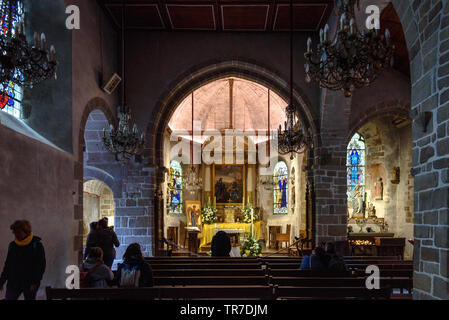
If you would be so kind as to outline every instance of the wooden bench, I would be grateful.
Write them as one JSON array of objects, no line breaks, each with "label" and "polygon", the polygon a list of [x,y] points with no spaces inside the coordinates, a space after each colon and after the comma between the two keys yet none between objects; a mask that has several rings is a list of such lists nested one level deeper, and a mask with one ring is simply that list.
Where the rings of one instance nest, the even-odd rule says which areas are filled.
[{"label": "wooden bench", "polygon": [[129,300],[182,299],[189,300],[196,299],[243,299],[266,300],[271,300],[276,298],[275,291],[273,286],[181,286],[177,287],[169,286],[157,286],[149,288],[96,288],[76,289],[56,288],[46,287],[46,294],[47,300]]},{"label": "wooden bench", "polygon": [[262,269],[262,265],[259,263],[213,263],[209,264],[195,263],[190,263],[186,264],[151,264],[152,270],[161,269]]},{"label": "wooden bench", "polygon": [[[335,273],[326,271],[325,272],[318,270],[310,270],[288,269],[267,269],[267,273],[272,276],[277,277],[300,277],[311,276],[334,277],[345,276],[345,274]],[[413,278],[413,270],[389,269],[380,269],[380,277],[404,277]],[[362,270],[353,270],[353,276],[367,276],[364,269]]]},{"label": "wooden bench", "polygon": [[261,276],[224,276],[220,275],[210,276],[197,276],[186,275],[182,276],[170,276],[166,277],[154,276],[154,282],[156,286],[165,286],[169,285],[174,286],[183,286],[224,285],[235,286],[240,285],[250,286],[255,285],[259,285],[261,286],[269,284],[269,278],[267,275]]},{"label": "wooden bench", "polygon": [[376,299],[389,299],[391,294],[391,290],[387,288],[382,288],[378,290],[368,290],[365,286],[349,287],[309,287],[303,286],[299,287],[293,286],[275,286],[276,296],[280,299],[293,299],[297,300],[308,299],[320,300],[325,299]]},{"label": "wooden bench", "polygon": [[259,269],[154,269],[153,272],[154,277],[182,276],[193,276],[191,277],[200,276],[214,276],[218,275],[225,276],[265,276],[267,270]]}]

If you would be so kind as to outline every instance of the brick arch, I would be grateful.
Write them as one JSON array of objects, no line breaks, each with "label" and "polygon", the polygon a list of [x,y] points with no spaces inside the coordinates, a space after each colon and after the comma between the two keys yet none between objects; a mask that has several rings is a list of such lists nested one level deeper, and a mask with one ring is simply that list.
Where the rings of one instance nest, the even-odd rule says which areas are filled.
[{"label": "brick arch", "polygon": [[121,195],[121,190],[120,186],[116,181],[112,175],[105,171],[101,169],[94,167],[90,166],[86,166],[84,169],[84,173],[83,182],[87,181],[88,180],[97,180],[103,182],[113,193],[115,198],[119,198]]},{"label": "brick arch", "polygon": [[81,119],[80,123],[79,140],[78,138],[79,146],[79,152],[78,157],[79,161],[83,162],[83,152],[85,128],[90,114],[94,110],[98,110],[102,111],[109,123],[114,125],[118,122],[115,116],[111,111],[106,101],[101,98],[97,97],[89,101],[84,109]]},{"label": "brick arch", "polygon": [[[161,99],[157,103],[156,108],[159,112],[149,123],[147,128],[146,135],[147,139],[145,156],[150,159],[148,165],[153,165],[160,166],[162,162],[162,144],[164,131],[171,117],[179,103],[192,91],[208,83],[221,78],[233,76],[255,82],[271,89],[288,102],[288,83],[277,73],[257,63],[238,60],[216,61],[203,64],[194,67],[186,72],[175,80],[166,92],[161,95]],[[313,111],[309,100],[300,87],[295,86],[294,91],[294,98],[297,105],[301,106],[298,111],[301,118],[307,127],[311,128],[314,136],[318,136],[318,121]]]},{"label": "brick arch", "polygon": [[366,113],[355,123],[350,124],[347,137],[347,142],[349,142],[353,135],[362,127],[367,123],[381,116],[389,115],[394,116],[402,116],[406,117],[410,119],[410,104],[406,102],[402,102],[397,100],[392,100],[394,101],[380,103],[372,108],[369,108],[367,113]]}]

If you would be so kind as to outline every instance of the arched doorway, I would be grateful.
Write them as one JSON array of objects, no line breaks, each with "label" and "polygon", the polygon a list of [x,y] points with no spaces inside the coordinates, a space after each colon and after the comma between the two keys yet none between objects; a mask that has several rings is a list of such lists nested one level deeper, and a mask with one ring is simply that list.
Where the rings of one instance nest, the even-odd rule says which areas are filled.
[{"label": "arched doorway", "polygon": [[88,234],[90,230],[89,224],[104,218],[107,218],[108,222],[108,226],[114,227],[115,208],[113,192],[106,184],[98,180],[89,180],[83,183],[83,243],[85,243]]}]

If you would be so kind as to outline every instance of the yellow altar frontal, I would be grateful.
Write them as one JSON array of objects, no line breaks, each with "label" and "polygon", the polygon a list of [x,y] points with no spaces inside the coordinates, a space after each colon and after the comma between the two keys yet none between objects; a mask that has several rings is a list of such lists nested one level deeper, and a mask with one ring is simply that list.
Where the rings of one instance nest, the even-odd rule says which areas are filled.
[{"label": "yellow altar frontal", "polygon": [[[251,223],[217,223],[213,224],[203,224],[200,236],[201,238],[201,242],[200,247],[206,246],[212,242],[212,239],[215,234],[216,229],[242,229],[246,233],[250,233],[251,229]],[[256,239],[260,240],[260,235],[261,221],[254,222],[254,234]]]}]

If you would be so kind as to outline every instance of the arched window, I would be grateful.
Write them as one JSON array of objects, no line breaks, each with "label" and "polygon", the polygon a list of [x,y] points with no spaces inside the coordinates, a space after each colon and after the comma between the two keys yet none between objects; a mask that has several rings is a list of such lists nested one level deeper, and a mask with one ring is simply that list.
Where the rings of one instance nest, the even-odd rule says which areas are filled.
[{"label": "arched window", "polygon": [[276,164],[274,171],[273,177],[275,186],[273,192],[274,214],[287,214],[288,212],[288,168],[285,162],[281,161]]},{"label": "arched window", "polygon": [[[5,85],[0,84],[0,110],[1,110],[10,114],[17,118],[21,117],[22,88],[14,82],[10,81],[9,84]],[[11,30],[9,30],[10,20],[12,20],[12,24],[14,27],[18,21],[23,21],[23,6],[21,1],[16,2],[19,4],[18,8],[18,15],[14,15],[8,18],[8,12],[6,12],[6,6],[8,1],[4,0],[0,0],[0,36],[4,35]]]},{"label": "arched window", "polygon": [[[347,169],[348,203],[349,201],[357,203],[357,199],[365,200],[365,165],[366,161],[365,148],[365,141],[362,135],[356,133],[349,142],[347,150]],[[361,204],[357,204],[354,208],[357,207],[359,211],[363,208],[359,208]],[[354,211],[353,215],[356,213]]]},{"label": "arched window", "polygon": [[169,210],[170,214],[182,214],[182,183],[183,185],[182,176],[182,167],[178,161],[173,160],[170,165],[168,186],[169,192]]}]

